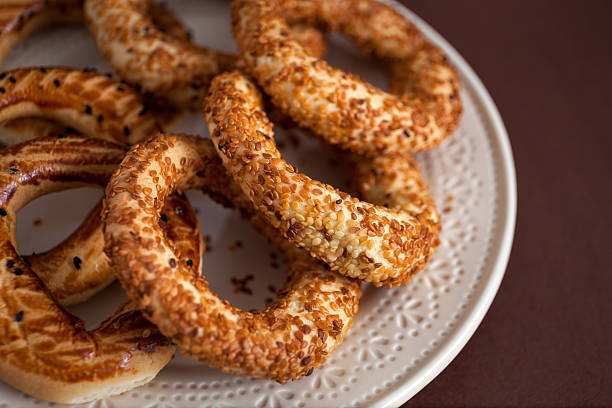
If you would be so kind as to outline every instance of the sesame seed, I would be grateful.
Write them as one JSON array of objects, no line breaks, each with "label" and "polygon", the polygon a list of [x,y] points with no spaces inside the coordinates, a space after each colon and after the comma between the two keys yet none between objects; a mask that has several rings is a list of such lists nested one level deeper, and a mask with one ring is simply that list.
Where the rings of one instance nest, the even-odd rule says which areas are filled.
[{"label": "sesame seed", "polygon": [[17,82],[15,78],[16,77],[10,76],[9,79],[10,82],[14,84],[15,83]]},{"label": "sesame seed", "polygon": [[55,86],[59,88],[61,86],[61,82],[57,79],[56,78],[53,82]]},{"label": "sesame seed", "polygon": [[85,107],[85,113],[89,115],[91,115],[93,111],[92,107],[88,104],[86,104]]},{"label": "sesame seed", "polygon": [[22,275],[23,273],[23,271],[19,268],[15,268],[13,271],[14,274],[18,276]]},{"label": "sesame seed", "polygon": [[15,316],[15,320],[18,322],[20,322],[23,318],[24,313],[23,311],[19,311]]},{"label": "sesame seed", "polygon": [[7,213],[5,209],[4,208],[0,208],[0,216],[5,217],[3,216],[7,216]]}]

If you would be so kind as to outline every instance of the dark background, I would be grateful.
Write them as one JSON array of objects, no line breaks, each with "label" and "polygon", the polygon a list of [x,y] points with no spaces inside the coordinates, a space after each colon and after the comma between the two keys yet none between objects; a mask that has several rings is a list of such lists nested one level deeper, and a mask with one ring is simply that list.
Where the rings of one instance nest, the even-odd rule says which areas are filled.
[{"label": "dark background", "polygon": [[518,194],[518,213],[516,234],[508,269],[497,296],[478,330],[457,357],[439,376],[407,403],[404,407],[517,406],[612,406],[612,269],[610,265],[612,218],[611,213],[612,191],[612,1],[422,0],[402,0],[404,4],[426,20],[460,52],[481,78],[498,106],[510,136],[517,172]]}]

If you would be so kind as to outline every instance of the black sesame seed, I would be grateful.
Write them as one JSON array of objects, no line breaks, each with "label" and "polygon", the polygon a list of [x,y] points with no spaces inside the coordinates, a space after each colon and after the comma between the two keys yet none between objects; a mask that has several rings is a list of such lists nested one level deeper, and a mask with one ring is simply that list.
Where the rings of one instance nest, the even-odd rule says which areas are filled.
[{"label": "black sesame seed", "polygon": [[23,271],[19,268],[15,268],[13,271],[13,273],[17,276],[19,276],[23,274]]},{"label": "black sesame seed", "polygon": [[168,219],[166,215],[162,213],[160,216],[161,221],[166,222],[168,221]]},{"label": "black sesame seed", "polygon": [[18,322],[20,322],[22,320],[24,312],[23,311],[19,311],[15,316],[15,320]]},{"label": "black sesame seed", "polygon": [[177,265],[176,259],[172,258],[169,260],[169,264],[171,268],[175,268]]},{"label": "black sesame seed", "polygon": [[59,88],[61,86],[61,82],[57,79],[56,78],[53,82],[55,86]]},{"label": "black sesame seed", "polygon": [[124,87],[120,85],[120,86],[117,87],[117,91],[122,92],[126,91],[125,90],[125,89]]},{"label": "black sesame seed", "polygon": [[113,77],[113,74],[109,72],[108,72],[104,74],[106,77],[111,78]]},{"label": "black sesame seed", "polygon": [[145,106],[140,110],[139,115],[139,116],[143,116],[147,114],[149,108],[146,106]]},{"label": "black sesame seed", "polygon": [[31,262],[26,258],[23,259],[27,266],[30,267],[31,267]]},{"label": "black sesame seed", "polygon": [[99,114],[97,120],[99,121],[97,122],[102,122],[104,120],[104,116],[101,114]]},{"label": "black sesame seed", "polygon": [[44,73],[48,72],[47,71],[45,67],[40,67],[39,70],[40,68],[40,72]]},{"label": "black sesame seed", "polygon": [[8,268],[12,268],[14,266],[15,262],[12,260],[8,260],[7,262],[7,266]]},{"label": "black sesame seed", "polygon": [[85,107],[85,113],[89,115],[91,115],[93,111],[92,107],[88,104],[86,104]]},{"label": "black sesame seed", "polygon": [[412,137],[411,136],[410,132],[407,130],[405,130],[403,131],[405,136],[408,138]]},{"label": "black sesame seed", "polygon": [[272,139],[271,138],[269,135],[265,134],[263,134],[265,139],[268,140]]},{"label": "black sesame seed", "polygon": [[7,213],[5,209],[1,208],[0,209],[0,216],[7,216]]},{"label": "black sesame seed", "polygon": [[0,76],[0,80],[4,79],[6,77],[6,73],[1,73]]},{"label": "black sesame seed", "polygon": [[3,93],[7,93],[6,92],[5,88],[1,87],[0,88],[0,93],[5,94]]},{"label": "black sesame seed", "polygon": [[9,167],[9,169],[8,170],[10,174],[15,174],[19,172],[19,170],[17,168],[13,167]]},{"label": "black sesame seed", "polygon": [[123,129],[123,131],[125,135],[125,136],[129,136],[131,133],[131,131],[129,127],[127,126],[126,125]]},{"label": "black sesame seed", "polygon": [[17,82],[15,78],[12,76],[10,76],[9,79],[10,82],[14,84],[15,83]]},{"label": "black sesame seed", "polygon": [[189,258],[186,262],[187,265],[191,267],[192,265],[193,267],[193,261],[190,259]]},{"label": "black sesame seed", "polygon": [[81,268],[82,260],[77,256],[76,255],[73,259],[73,262],[76,269],[79,270]]},{"label": "black sesame seed", "polygon": [[176,214],[180,216],[183,216],[184,214],[184,209],[181,207],[176,207],[175,210]]},{"label": "black sesame seed", "polygon": [[66,133],[62,133],[58,135],[58,138],[62,139],[67,138],[68,135]]}]

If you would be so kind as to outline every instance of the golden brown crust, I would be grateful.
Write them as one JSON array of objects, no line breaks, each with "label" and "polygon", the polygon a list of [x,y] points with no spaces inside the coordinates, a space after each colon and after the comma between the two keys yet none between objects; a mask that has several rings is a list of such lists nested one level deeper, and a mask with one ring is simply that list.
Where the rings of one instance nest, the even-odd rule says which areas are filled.
[{"label": "golden brown crust", "polygon": [[[74,129],[65,128],[66,124],[88,130],[88,135],[112,141],[131,142],[158,128],[155,119],[145,109],[139,95],[125,85],[100,74],[83,72],[75,69],[55,68],[32,68],[9,71],[0,75],[0,121],[5,121],[0,132],[0,142],[10,145],[33,138],[52,135],[59,139],[75,133]],[[49,251],[28,258],[38,275],[60,304],[65,305],[81,302],[103,289],[115,278],[102,249],[104,245],[98,206],[68,239]],[[82,266],[76,269],[74,259],[85,261]],[[47,120],[39,117],[51,118],[64,123]],[[181,201],[185,200],[178,198],[172,198]]]},{"label": "golden brown crust", "polygon": [[[151,14],[154,7],[151,0],[86,0],[84,8],[87,26],[94,35],[98,46],[105,58],[122,79],[148,94],[177,106],[194,110],[200,109],[203,98],[213,77],[223,72],[237,68],[241,65],[236,56],[198,46],[168,30],[159,27],[159,21]],[[326,45],[324,34],[318,29],[299,24],[292,30],[300,42],[314,55],[320,57],[325,53]]]},{"label": "golden brown crust", "polygon": [[0,243],[0,352],[0,379],[31,395],[52,401],[65,403],[82,402],[124,391],[152,379],[173,355],[174,349],[162,335],[130,305],[123,306],[95,330],[86,332],[83,322],[67,313],[54,301],[30,267],[16,251],[14,234],[17,211],[33,199],[43,194],[85,184],[104,185],[124,154],[124,148],[102,140],[74,137],[62,139],[44,138],[4,149],[0,154],[0,167],[9,171],[0,173]]},{"label": "golden brown crust", "polygon": [[306,256],[286,253],[291,262],[290,279],[277,300],[261,312],[244,312],[219,299],[208,287],[206,280],[175,261],[176,256],[166,242],[158,239],[159,232],[156,226],[160,206],[168,194],[176,189],[203,188],[216,198],[237,207],[264,231],[270,230],[252,209],[249,202],[226,175],[210,140],[180,135],[159,135],[132,148],[107,186],[104,210],[106,249],[130,298],[182,351],[226,372],[284,382],[304,375],[323,362],[340,341],[352,322],[361,292],[359,282],[338,275]]},{"label": "golden brown crust", "polygon": [[[439,228],[437,214],[430,200],[421,200],[418,205],[390,209],[358,200],[330,186],[311,179],[284,161],[274,143],[272,125],[263,111],[260,95],[255,86],[248,78],[237,72],[221,74],[212,83],[210,93],[204,102],[203,113],[215,146],[228,172],[251,200],[256,210],[260,212],[294,244],[307,250],[312,256],[325,262],[333,269],[344,275],[365,280],[374,284],[392,286],[406,284],[414,274],[423,268],[437,245]],[[406,179],[418,176],[418,171]]]},{"label": "golden brown crust", "polygon": [[55,67],[51,68],[42,67],[38,68],[22,68],[0,73],[0,124],[19,118],[34,117],[49,119],[72,128],[85,136],[101,138],[118,143],[131,144],[159,130],[159,126],[154,117],[149,114],[140,94],[118,81],[101,74],[87,70]]},{"label": "golden brown crust", "polygon": [[[115,275],[108,258],[104,253],[104,240],[100,215],[102,208],[100,201],[75,231],[62,242],[48,251],[24,257],[30,263],[33,270],[58,303],[65,306],[85,301],[114,281]],[[190,262],[194,270],[198,271],[200,267],[200,255],[204,250],[199,231],[197,217],[188,200],[184,196],[172,195],[167,200],[162,211],[163,216],[160,222],[168,239],[177,246],[177,252],[181,253],[186,262]]]},{"label": "golden brown crust", "polygon": [[[441,51],[427,42],[415,27],[391,7],[372,0],[293,0],[281,2],[277,0],[237,0],[233,2],[232,22],[234,33],[248,72],[254,76],[275,104],[302,126],[309,128],[329,142],[361,154],[376,155],[381,153],[408,152],[426,150],[440,143],[456,128],[461,110],[459,98],[459,83],[454,70],[446,61]],[[309,22],[323,22],[329,29],[341,31],[364,50],[387,60],[393,66],[393,91],[402,92],[402,96],[388,94],[366,83],[355,76],[331,67],[326,62],[308,55],[290,33],[285,18],[286,14],[295,15],[301,14]]]}]

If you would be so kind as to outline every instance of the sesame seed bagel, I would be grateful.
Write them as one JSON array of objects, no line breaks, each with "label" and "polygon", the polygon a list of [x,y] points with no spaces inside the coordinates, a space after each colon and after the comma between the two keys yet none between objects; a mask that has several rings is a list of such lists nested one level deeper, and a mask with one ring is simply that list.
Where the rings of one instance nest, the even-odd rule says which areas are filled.
[{"label": "sesame seed bagel", "polygon": [[[103,252],[104,241],[100,214],[102,207],[101,200],[89,213],[86,218],[73,233],[58,245],[44,252],[24,257],[60,305],[65,306],[83,302],[103,289],[115,280],[115,276],[109,260]],[[173,195],[168,200],[164,208],[166,231],[169,238],[182,248],[180,252],[193,259],[194,268],[199,269],[199,254],[194,254],[188,246],[201,240],[195,212],[185,197]],[[56,123],[36,118],[20,118],[9,122],[9,129],[14,129],[18,139],[31,139],[47,137],[67,138],[71,131]],[[13,157],[11,160],[15,163],[26,158]],[[10,140],[3,140],[10,145],[15,144]],[[179,214],[176,209],[180,209]],[[7,130],[4,126],[3,131]]]},{"label": "sesame seed bagel", "polygon": [[[99,202],[80,225],[69,237],[53,248],[47,251],[23,257],[59,304],[65,306],[83,302],[106,287],[115,280],[115,275],[109,259],[104,253],[104,241],[101,217],[102,204]],[[169,240],[175,244],[178,252],[182,254],[195,270],[200,269],[200,253],[204,251],[204,244],[201,240],[196,214],[186,197],[172,194],[165,203],[162,212],[164,216],[161,224]]]},{"label": "sesame seed bagel", "polygon": [[374,176],[378,168],[384,174],[388,173],[388,183],[394,180],[398,188],[388,187],[391,194],[406,187],[401,183],[417,179],[420,193],[413,203],[409,196],[397,196],[397,202],[392,199],[390,204],[403,204],[395,208],[388,208],[361,201],[328,185],[311,179],[286,163],[274,144],[272,124],[268,119],[262,107],[261,95],[252,82],[239,72],[221,74],[213,81],[209,94],[204,102],[203,111],[212,139],[226,169],[260,213],[292,242],[343,275],[365,280],[377,286],[394,286],[406,284],[414,274],[423,268],[438,244],[439,219],[418,172],[400,179],[392,172],[394,161],[385,162],[386,158],[370,161],[369,168]]},{"label": "sesame seed bagel", "polygon": [[[35,32],[50,25],[68,23],[83,23],[83,6],[84,0],[4,0],[0,6],[0,66],[13,47]],[[162,31],[180,39],[189,40],[190,34],[171,11],[162,3],[153,2],[150,7],[150,11],[153,22]]]},{"label": "sesame seed bagel", "polygon": [[[76,132],[63,124],[76,127],[93,137],[121,143],[132,142],[150,132],[159,129],[155,118],[148,112],[139,95],[125,85],[100,74],[65,68],[43,68],[20,69],[0,74],[0,143],[11,145],[38,137],[51,136],[62,139]],[[104,244],[100,216],[101,205],[97,206],[74,233],[59,245],[43,253],[26,257],[38,275],[61,305],[69,305],[84,301],[114,281],[114,274],[108,259],[103,253]],[[177,204],[190,208],[183,198],[173,197]],[[193,211],[186,211],[189,218],[195,218]]]},{"label": "sesame seed bagel", "polygon": [[[149,319],[185,353],[225,372],[283,382],[309,374],[313,368],[324,362],[351,325],[361,293],[361,283],[337,274],[285,242],[253,209],[249,201],[227,175],[210,140],[193,136],[161,134],[131,148],[107,186],[104,211],[106,250],[130,298]],[[174,250],[161,236],[158,224],[161,205],[171,191],[200,187],[219,201],[235,206],[261,229],[275,243],[281,247],[290,263],[289,280],[279,293],[279,297],[262,311],[246,312],[233,307],[210,290],[205,279],[178,260]]]},{"label": "sesame seed bagel", "polygon": [[[222,72],[237,68],[238,61],[235,56],[196,45],[185,39],[160,30],[151,16],[151,10],[154,4],[151,0],[86,0],[84,8],[87,26],[93,34],[98,46],[105,58],[122,79],[139,88],[142,92],[152,94],[157,98],[179,107],[195,110],[199,109],[203,98],[213,77]],[[307,50],[317,56],[323,55],[326,47],[323,33],[316,28],[297,23],[293,33]]]},{"label": "sesame seed bagel", "polygon": [[[0,328],[0,379],[22,391],[38,398],[61,403],[81,403],[123,392],[151,380],[173,356],[174,348],[165,337],[130,304],[122,306],[96,329],[87,332],[83,321],[64,311],[56,302],[32,269],[17,251],[15,240],[16,213],[30,201],[44,194],[89,184],[104,186],[115,168],[124,156],[124,148],[106,141],[71,136],[61,140],[54,138],[43,138],[7,148],[0,153],[0,258]],[[191,244],[195,248],[197,240]]]},{"label": "sesame seed bagel", "polygon": [[[360,154],[403,153],[427,150],[439,144],[456,128],[462,107],[459,98],[459,82],[455,72],[439,49],[426,41],[416,27],[391,7],[372,0],[291,0],[282,2],[277,0],[235,0],[232,5],[232,19],[233,31],[248,73],[255,77],[273,103],[302,126],[310,129],[330,143]],[[322,23],[331,30],[338,31],[350,38],[362,49],[383,59],[392,69],[392,90],[400,95],[389,94],[363,81],[356,76],[332,67],[322,60],[307,54],[303,48],[292,36],[284,16],[293,14],[300,15],[307,20]]]},{"label": "sesame seed bagel", "polygon": [[[51,68],[41,67],[39,68],[22,68],[0,73],[0,125],[16,119],[33,117],[51,120],[73,129],[85,136],[100,138],[122,144],[132,144],[161,129],[155,118],[149,114],[140,94],[118,81],[101,74],[87,70],[57,67]],[[24,141],[15,131],[6,133],[0,132],[0,142],[7,144]],[[5,134],[7,138],[1,139]]]}]

